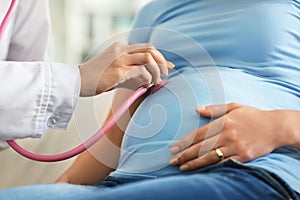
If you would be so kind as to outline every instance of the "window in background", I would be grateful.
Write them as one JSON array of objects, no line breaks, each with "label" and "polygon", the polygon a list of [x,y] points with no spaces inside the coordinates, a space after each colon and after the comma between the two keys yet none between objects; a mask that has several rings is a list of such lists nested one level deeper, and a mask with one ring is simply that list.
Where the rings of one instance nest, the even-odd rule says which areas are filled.
[{"label": "window in background", "polygon": [[76,64],[83,61],[91,50],[100,44],[109,39],[113,36],[129,30],[136,11],[142,6],[151,0],[84,0],[86,1],[78,0],[50,0],[50,10],[52,21],[52,36],[50,44],[49,56],[50,60],[58,62],[63,62],[71,64]]}]

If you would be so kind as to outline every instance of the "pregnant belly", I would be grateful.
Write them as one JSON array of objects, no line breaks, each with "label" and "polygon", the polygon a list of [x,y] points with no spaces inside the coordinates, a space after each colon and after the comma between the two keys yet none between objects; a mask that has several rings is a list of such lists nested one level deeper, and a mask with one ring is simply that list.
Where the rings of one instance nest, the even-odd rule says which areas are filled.
[{"label": "pregnant belly", "polygon": [[180,173],[178,168],[169,165],[169,161],[172,155],[170,152],[170,146],[175,142],[199,127],[209,122],[210,119],[199,116],[195,111],[195,107],[200,105],[221,104],[232,102],[238,102],[266,109],[282,105],[282,101],[270,101],[270,97],[266,98],[265,91],[266,89],[271,96],[275,95],[277,98],[279,89],[269,89],[268,83],[265,83],[256,78],[238,71],[234,71],[225,69],[218,71],[214,68],[204,68],[199,70],[191,69],[187,69],[169,78],[169,83],[164,87],[144,100],[135,113],[126,130],[123,141],[121,155],[118,169],[113,173],[125,175],[138,173],[149,176],[160,176],[169,174]]}]

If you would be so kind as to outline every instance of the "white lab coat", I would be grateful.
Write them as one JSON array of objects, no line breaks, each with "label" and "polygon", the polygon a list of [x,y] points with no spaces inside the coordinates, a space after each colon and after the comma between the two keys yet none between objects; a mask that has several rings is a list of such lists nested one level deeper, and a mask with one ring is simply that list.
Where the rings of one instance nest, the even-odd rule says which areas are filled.
[{"label": "white lab coat", "polygon": [[[19,3],[0,43],[0,140],[12,139],[30,137],[40,137],[45,129],[52,128],[65,129],[72,115],[74,107],[80,91],[80,79],[78,67],[55,63],[40,62],[43,58],[46,50],[49,27],[49,17],[47,0],[19,0]],[[2,21],[10,4],[11,0],[0,0],[0,21]]]}]

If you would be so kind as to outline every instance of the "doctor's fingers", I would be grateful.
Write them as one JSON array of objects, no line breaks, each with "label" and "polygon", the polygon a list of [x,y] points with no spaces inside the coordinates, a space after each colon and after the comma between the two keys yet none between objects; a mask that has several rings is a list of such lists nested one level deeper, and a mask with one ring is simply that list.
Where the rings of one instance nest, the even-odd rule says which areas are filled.
[{"label": "doctor's fingers", "polygon": [[144,65],[132,65],[125,68],[127,68],[120,79],[118,87],[122,87],[131,89],[135,90],[137,88],[142,86],[149,85],[152,81],[152,76],[149,71],[148,71]]},{"label": "doctor's fingers", "polygon": [[107,49],[107,51],[115,56],[115,58],[117,58],[125,54],[143,53],[147,53],[145,52],[152,54],[153,57],[156,62],[163,65],[167,65],[166,62],[166,60],[162,54],[150,43],[131,44],[129,44],[122,42],[117,42],[113,44]]},{"label": "doctor's fingers", "polygon": [[148,52],[152,54],[153,57],[157,63],[166,65],[166,60],[162,54],[150,43],[144,43],[140,44],[136,44],[128,45],[128,53],[131,54],[144,52]]},{"label": "doctor's fingers", "polygon": [[[162,54],[150,43],[146,43],[136,44],[131,45],[126,43],[120,42],[116,42],[118,43],[114,43],[111,47],[107,49],[107,53],[111,54],[109,55],[114,55],[115,61],[120,59],[120,57],[127,57],[128,54],[144,53],[146,57],[152,57],[158,65],[162,74],[167,75],[168,73],[168,68],[172,69],[175,65],[172,63],[166,60]],[[138,63],[133,63],[136,64]],[[145,63],[140,63],[143,64]]]},{"label": "doctor's fingers", "polygon": [[164,57],[152,44],[148,43],[143,43],[145,44],[139,44],[129,45],[129,49],[130,49],[128,53],[130,54],[139,53],[150,53],[155,61],[160,66],[162,73],[163,74],[167,75],[168,71],[168,67],[170,69],[174,68],[175,65],[171,62],[165,59]]},{"label": "doctor's fingers", "polygon": [[[122,56],[121,60],[123,60],[123,64],[124,64],[129,67],[128,70],[133,70],[129,68],[131,67],[129,66],[134,66],[135,69],[138,66],[145,66],[152,76],[152,78],[151,82],[157,84],[161,81],[160,77],[161,73],[163,75],[167,75],[166,69],[165,71],[164,69],[165,67],[160,64],[156,62],[151,53],[136,53],[134,54],[130,54]],[[140,71],[136,71],[139,72],[140,74]]]},{"label": "doctor's fingers", "polygon": [[218,134],[224,129],[224,123],[225,117],[221,117],[217,119],[216,119],[210,123],[207,124],[193,131],[183,138],[177,142],[172,145],[171,150],[172,153],[175,154],[184,150],[188,148],[193,145],[205,140]]}]

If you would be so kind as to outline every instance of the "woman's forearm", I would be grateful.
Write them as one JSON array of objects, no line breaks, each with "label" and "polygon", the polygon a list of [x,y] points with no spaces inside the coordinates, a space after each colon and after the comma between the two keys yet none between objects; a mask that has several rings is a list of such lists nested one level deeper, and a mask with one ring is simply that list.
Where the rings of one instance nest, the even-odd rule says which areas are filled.
[{"label": "woman's forearm", "polygon": [[65,182],[73,184],[88,185],[92,185],[104,180],[107,175],[117,166],[119,155],[119,151],[118,151],[120,144],[117,134],[123,134],[117,130],[114,126],[112,131],[111,129],[111,133],[104,137],[94,145],[88,150],[79,155],[75,161],[55,182]]},{"label": "woman's forearm", "polygon": [[[142,96],[131,106],[128,113],[120,119],[116,125],[114,125],[106,135],[88,150],[82,153],[75,161],[55,182],[65,182],[73,184],[92,185],[104,180],[110,172],[114,170],[117,167],[118,163],[121,145],[124,131],[132,115],[145,96]],[[114,108],[118,108],[128,97],[128,91],[123,90],[119,90],[114,99],[112,108],[107,118],[111,116],[114,110]]]},{"label": "woman's forearm", "polygon": [[88,151],[84,151],[76,160],[63,174],[59,176],[55,182],[58,183],[66,183],[82,185],[92,185],[97,183],[104,179],[106,175],[110,173],[111,169],[105,165],[104,165],[95,158]]}]

